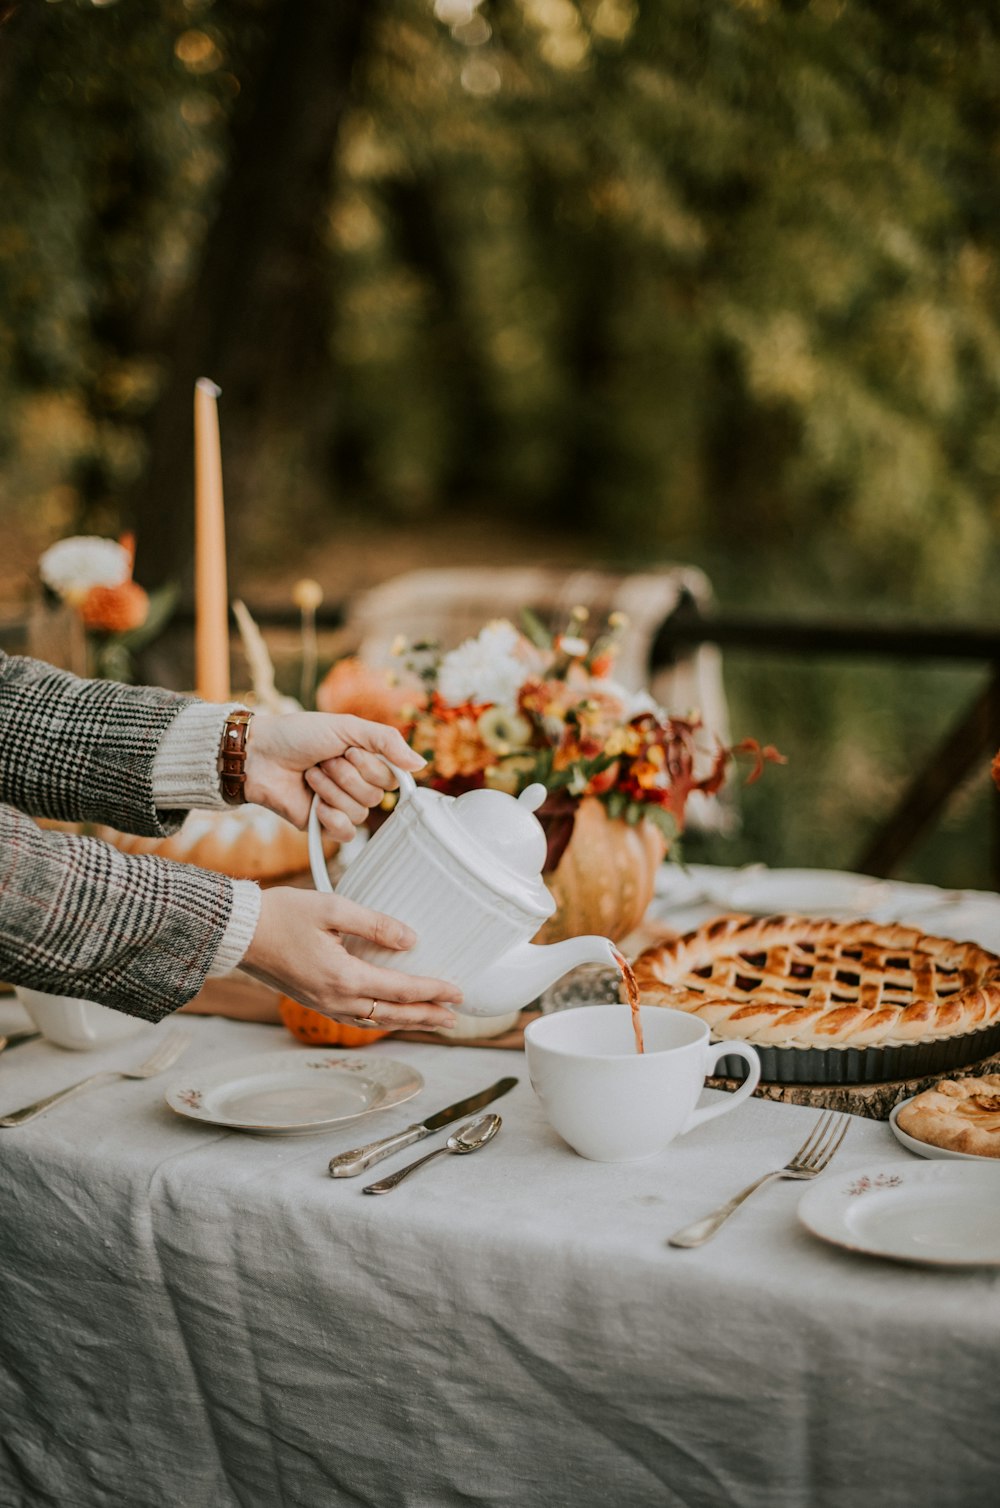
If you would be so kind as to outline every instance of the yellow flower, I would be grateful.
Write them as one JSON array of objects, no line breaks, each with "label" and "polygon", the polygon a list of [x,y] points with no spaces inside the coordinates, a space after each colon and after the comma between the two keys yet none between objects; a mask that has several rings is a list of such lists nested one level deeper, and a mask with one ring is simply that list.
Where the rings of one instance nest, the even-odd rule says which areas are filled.
[{"label": "yellow flower", "polygon": [[321,585],[313,579],[303,578],[296,582],[292,590],[292,602],[303,612],[315,612],[322,602],[324,594]]},{"label": "yellow flower", "polygon": [[500,790],[516,796],[527,777],[533,772],[535,761],[533,755],[515,754],[488,767],[484,772],[485,783],[490,789]]},{"label": "yellow flower", "polygon": [[622,727],[613,730],[603,746],[605,754],[615,757],[626,755],[633,757],[638,753],[641,747],[641,737],[636,729],[629,727]]},{"label": "yellow flower", "polygon": [[511,709],[493,705],[485,710],[478,719],[478,727],[481,738],[487,747],[502,755],[508,754],[516,749],[525,747],[530,740],[532,729],[527,719]]}]

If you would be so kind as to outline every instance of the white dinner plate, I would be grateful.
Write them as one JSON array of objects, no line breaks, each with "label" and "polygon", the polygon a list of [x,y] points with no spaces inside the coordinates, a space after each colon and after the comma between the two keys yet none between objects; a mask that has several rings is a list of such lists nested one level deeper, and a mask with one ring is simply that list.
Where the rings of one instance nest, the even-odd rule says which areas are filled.
[{"label": "white dinner plate", "polygon": [[840,917],[864,917],[874,912],[880,902],[884,904],[890,889],[885,882],[861,875],[817,869],[785,869],[736,875],[725,890],[725,904],[733,910],[765,915],[787,912],[804,915]]},{"label": "white dinner plate", "polygon": [[977,1164],[953,1167],[941,1161],[873,1166],[840,1175],[829,1174],[809,1188],[797,1207],[801,1222],[817,1236],[843,1248],[911,1263],[953,1265],[1000,1265],[1000,1167]]},{"label": "white dinner plate", "polygon": [[686,869],[665,864],[657,875],[656,893],[660,912],[705,905],[757,915],[766,915],[786,912],[819,916],[861,917],[878,914],[876,908],[886,908],[893,896],[893,886],[869,876],[834,870],[812,869],[771,870],[758,863],[739,869],[726,871],[710,866],[691,866]]},{"label": "white dinner plate", "polygon": [[257,1132],[292,1134],[328,1129],[412,1098],[423,1086],[422,1076],[406,1063],[375,1056],[335,1051],[293,1049],[259,1054],[214,1068],[192,1071],[166,1088],[167,1105],[180,1115],[219,1126]]},{"label": "white dinner plate", "polygon": [[933,1160],[956,1160],[1000,1166],[1000,1159],[974,1154],[970,1154],[940,1147],[914,1137],[900,1127],[897,1120],[898,1112],[911,1101],[907,1099],[896,1105],[890,1115],[889,1122],[892,1132],[904,1147],[922,1157]]}]

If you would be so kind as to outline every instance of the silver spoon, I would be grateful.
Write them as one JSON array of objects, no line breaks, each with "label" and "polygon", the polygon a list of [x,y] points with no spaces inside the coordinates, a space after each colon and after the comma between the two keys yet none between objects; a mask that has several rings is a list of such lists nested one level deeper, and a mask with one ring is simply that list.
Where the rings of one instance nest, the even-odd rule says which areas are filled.
[{"label": "silver spoon", "polygon": [[466,1124],[450,1136],[445,1145],[409,1164],[393,1174],[363,1188],[364,1194],[381,1194],[394,1189],[412,1172],[438,1157],[448,1153],[466,1154],[478,1151],[496,1135],[503,1122],[498,1114],[489,1114]]}]

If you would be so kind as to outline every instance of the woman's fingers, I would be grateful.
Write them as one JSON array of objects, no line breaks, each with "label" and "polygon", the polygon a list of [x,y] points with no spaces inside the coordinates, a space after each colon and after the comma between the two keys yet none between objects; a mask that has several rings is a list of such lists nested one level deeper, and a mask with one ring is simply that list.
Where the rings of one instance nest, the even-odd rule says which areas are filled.
[{"label": "woman's fingers", "polygon": [[385,914],[363,906],[343,896],[335,895],[321,898],[325,901],[325,925],[332,930],[362,938],[379,946],[398,951],[412,948],[417,940],[416,933],[407,924]]},{"label": "woman's fingers", "polygon": [[346,754],[323,762],[308,771],[309,782],[313,789],[322,795],[326,788],[324,780],[364,808],[365,813],[382,800],[386,790],[396,783],[384,761],[369,755],[364,757],[370,764],[374,779],[363,773],[357,762],[359,751],[348,750]]},{"label": "woman's fingers", "polygon": [[430,1005],[461,1006],[463,993],[458,986],[448,981],[432,977],[406,974],[394,968],[384,968],[349,955],[340,964],[337,971],[336,987],[340,996],[367,1002],[360,1014],[364,1015],[374,999],[393,1006],[426,1006]]},{"label": "woman's fingers", "polygon": [[[307,771],[305,776],[307,783],[324,805],[344,815],[356,826],[365,821],[371,805],[378,804],[375,800],[368,802],[358,799],[351,788],[362,784],[352,765],[343,759],[329,761],[325,767],[316,766]],[[332,766],[334,774],[328,773]]]},{"label": "woman's fingers", "polygon": [[374,1000],[365,998],[356,1002],[356,1014],[349,1014],[350,1007],[345,1007],[344,1001],[338,1001],[333,1009],[321,1012],[351,1025],[371,1028],[373,1030],[395,1030],[425,1028],[431,1029],[452,1027],[455,1023],[455,1017],[452,1011],[445,1007],[431,1002],[404,1004],[374,999],[375,1010],[374,1015],[369,1015]]},{"label": "woman's fingers", "polygon": [[[439,1002],[456,1005],[462,1004],[462,993],[458,986],[448,981],[433,977],[403,973],[395,968],[385,968],[348,954],[343,963],[341,973],[345,989],[369,1000],[376,998],[395,1003]],[[391,950],[404,951],[416,944],[416,934],[404,923],[339,896],[328,897],[331,924],[338,932],[359,937]]]},{"label": "woman's fingers", "polygon": [[382,799],[383,794],[387,791],[397,789],[398,779],[385,760],[359,747],[351,747],[345,753],[345,759],[350,762],[368,786],[378,790],[378,800]]},{"label": "woman's fingers", "polygon": [[447,981],[430,977],[404,974],[396,969],[386,969],[356,960],[360,967],[357,973],[351,973],[350,988],[370,1004],[373,999],[395,1006],[435,1004],[461,1006],[463,993],[457,986]]},{"label": "woman's fingers", "polygon": [[277,886],[262,892],[257,926],[241,967],[256,979],[335,1019],[396,1029],[404,1027],[446,1027],[455,1023],[451,1007],[461,1004],[461,991],[448,981],[402,974],[395,969],[376,966],[347,952],[340,934],[351,932],[390,950],[406,950],[417,940],[411,928],[396,919],[374,912],[342,897]]},{"label": "woman's fingers", "polygon": [[356,825],[343,813],[321,801],[317,810],[320,824],[330,835],[341,843],[346,844],[350,842],[356,834]]},{"label": "woman's fingers", "polygon": [[387,725],[351,716],[344,716],[341,720],[344,727],[343,732],[347,743],[357,749],[370,751],[409,771],[419,771],[427,762],[411,748],[398,730]]}]

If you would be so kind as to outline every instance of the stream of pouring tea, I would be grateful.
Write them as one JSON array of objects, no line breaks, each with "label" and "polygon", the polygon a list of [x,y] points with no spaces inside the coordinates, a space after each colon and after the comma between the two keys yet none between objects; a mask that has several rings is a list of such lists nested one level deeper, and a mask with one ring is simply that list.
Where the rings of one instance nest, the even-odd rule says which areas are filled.
[{"label": "stream of pouring tea", "polygon": [[639,989],[633,972],[628,962],[614,947],[612,951],[616,962],[622,974],[627,1001],[631,1010],[632,1024],[637,1053],[644,1053],[643,1033],[639,1009],[640,1001]]}]

